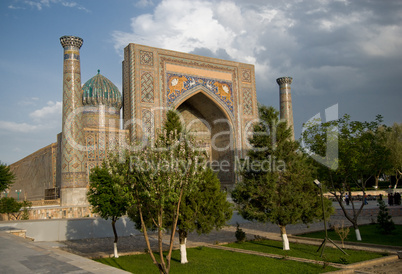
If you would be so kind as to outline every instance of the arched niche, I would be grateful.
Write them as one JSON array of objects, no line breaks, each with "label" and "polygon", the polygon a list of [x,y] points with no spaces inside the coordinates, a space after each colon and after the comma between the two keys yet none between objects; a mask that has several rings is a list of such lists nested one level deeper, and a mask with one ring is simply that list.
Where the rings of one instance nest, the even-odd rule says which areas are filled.
[{"label": "arched niche", "polygon": [[234,155],[235,139],[232,120],[225,108],[210,95],[203,90],[199,89],[175,102],[174,108],[179,111],[183,118],[187,131],[207,150],[212,167],[218,174],[222,187],[229,187],[233,185],[235,179],[234,170]]}]

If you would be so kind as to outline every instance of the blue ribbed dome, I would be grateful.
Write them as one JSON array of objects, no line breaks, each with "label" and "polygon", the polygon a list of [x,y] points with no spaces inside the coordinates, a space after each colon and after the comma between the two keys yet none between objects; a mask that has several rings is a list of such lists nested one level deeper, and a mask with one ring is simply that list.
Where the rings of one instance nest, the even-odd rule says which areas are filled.
[{"label": "blue ribbed dome", "polygon": [[113,107],[120,109],[122,105],[121,95],[117,87],[107,78],[100,74],[100,70],[98,70],[98,74],[86,82],[82,87],[83,91],[83,105],[95,106],[102,105]]}]

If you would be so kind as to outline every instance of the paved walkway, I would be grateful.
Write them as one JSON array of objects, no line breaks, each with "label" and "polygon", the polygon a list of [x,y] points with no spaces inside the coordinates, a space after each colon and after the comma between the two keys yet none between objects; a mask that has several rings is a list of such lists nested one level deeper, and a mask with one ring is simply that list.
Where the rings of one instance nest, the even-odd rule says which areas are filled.
[{"label": "paved walkway", "polygon": [[84,257],[67,252],[55,247],[54,243],[44,242],[33,242],[17,236],[9,234],[5,232],[0,232],[0,273],[11,274],[18,273],[99,273],[112,274],[127,273],[127,272],[111,267],[107,266]]},{"label": "paved walkway", "polygon": [[[60,242],[33,242],[0,231],[0,273],[126,273],[126,272],[98,263],[88,258],[108,257],[113,255],[113,238],[91,239]],[[235,214],[228,226],[219,231],[214,231],[207,235],[199,235],[192,232],[188,237],[188,247],[203,246],[221,248],[218,244],[226,243],[235,241],[234,233],[236,229],[235,224],[238,222],[247,235],[248,239],[256,237],[263,237],[281,241],[279,228],[275,225],[249,222]],[[341,273],[402,273],[402,260],[398,260],[396,255],[385,259],[354,266],[356,270],[346,269]],[[118,247],[120,255],[128,254],[141,253],[146,249],[145,241],[141,233],[130,237],[123,237],[119,239]],[[300,224],[288,226],[287,231],[289,235],[312,231],[323,230],[323,223],[316,223],[308,226]],[[371,222],[373,218],[371,211],[375,212],[376,206],[373,202],[367,206],[360,219],[359,224],[366,224]],[[393,219],[395,223],[402,224],[402,207],[393,207]],[[348,226],[349,223],[340,212],[332,216],[329,222],[333,224],[343,222]],[[155,245],[157,240],[156,235],[152,233],[151,242]],[[301,242],[301,240],[290,236],[289,240]],[[322,241],[308,241],[310,243],[319,245]],[[396,252],[396,250],[389,250],[385,247],[382,251]],[[271,254],[255,254],[263,256],[276,256]],[[360,247],[364,250],[370,250],[370,247]],[[166,246],[168,243],[168,238],[164,239]],[[178,240],[176,236],[176,247],[178,247]],[[304,261],[301,259],[295,258],[295,260]]]}]

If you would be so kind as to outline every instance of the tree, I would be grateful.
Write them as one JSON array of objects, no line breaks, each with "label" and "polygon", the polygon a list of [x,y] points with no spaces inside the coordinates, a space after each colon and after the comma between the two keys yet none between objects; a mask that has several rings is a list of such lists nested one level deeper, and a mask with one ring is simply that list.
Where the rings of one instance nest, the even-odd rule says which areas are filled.
[{"label": "tree", "polygon": [[[329,145],[333,144],[332,140],[336,140],[338,156],[330,161],[312,161],[318,170],[318,176],[339,204],[345,216],[352,224],[355,230],[357,240],[362,240],[358,226],[358,218],[365,204],[363,199],[357,207],[352,195],[352,189],[362,190],[364,198],[367,183],[370,179],[377,176],[382,172],[387,169],[387,162],[389,158],[389,151],[384,144],[384,135],[380,132],[382,127],[382,116],[377,116],[375,121],[369,122],[350,121],[350,116],[346,115],[335,121],[323,123],[319,121],[304,125],[303,140],[305,146],[305,150],[310,154],[320,155],[324,158]],[[348,193],[352,208],[352,212],[350,215],[344,206],[344,195]]]},{"label": "tree", "polygon": [[226,200],[227,196],[226,192],[221,190],[220,182],[217,176],[209,167],[195,175],[200,177],[198,181],[198,186],[193,192],[185,192],[183,196],[183,201],[180,207],[180,213],[177,226],[178,228],[180,247],[181,259],[181,263],[188,263],[187,258],[186,245],[188,233],[195,231],[200,234],[208,234],[214,229],[220,229],[225,225],[227,221],[231,219],[232,213],[231,204]]},{"label": "tree", "polygon": [[390,151],[390,160],[389,158],[390,167],[387,172],[390,175],[395,176],[395,182],[394,189],[396,189],[399,181],[402,176],[402,123],[398,124],[394,123],[390,130],[386,132],[386,140],[385,145]]},{"label": "tree", "polygon": [[[128,181],[132,194],[135,208],[130,210],[130,217],[134,222],[139,219],[141,224],[141,228],[144,234],[150,256],[161,273],[168,273],[170,269],[170,264],[175,234],[180,213],[181,204],[185,193],[195,191],[199,184],[199,178],[196,174],[201,171],[202,167],[198,162],[203,158],[198,151],[193,140],[187,137],[187,135],[177,130],[169,130],[170,119],[167,119],[163,131],[158,134],[152,146],[147,146],[140,151],[135,151],[130,154],[130,174]],[[157,229],[158,237],[159,262],[155,257],[150,245],[147,229]],[[170,239],[169,248],[165,259],[163,254],[162,237],[165,230],[170,231]]]},{"label": "tree", "polygon": [[386,234],[390,234],[394,229],[395,231],[395,225],[392,219],[392,216],[389,215],[387,206],[383,200],[379,200],[379,212],[377,216],[377,228],[380,232]]},{"label": "tree", "polygon": [[[260,106],[259,110],[260,122],[254,126],[254,132],[250,141],[252,148],[240,168],[242,179],[236,186],[232,194],[233,199],[242,217],[248,220],[255,220],[261,222],[271,222],[279,226],[283,242],[283,250],[289,250],[289,243],[286,232],[286,225],[300,223],[310,223],[323,217],[321,200],[318,188],[314,186],[313,168],[304,154],[300,152],[298,143],[291,140],[291,131],[285,122],[279,120],[278,111],[271,107]],[[325,199],[326,215],[332,213],[331,202]]]},{"label": "tree", "polygon": [[22,208],[23,204],[21,201],[21,203],[15,200],[14,198],[10,197],[3,197],[0,201],[0,213],[7,214],[9,220],[11,219],[10,216],[10,215],[14,217],[16,221],[17,220],[18,220],[21,213],[20,210]]},{"label": "tree", "polygon": [[12,171],[11,171],[9,166],[0,162],[0,192],[2,192],[9,188],[14,182],[15,180],[15,176]]},{"label": "tree", "polygon": [[[185,191],[183,194],[183,201],[180,207],[180,213],[177,225],[178,229],[181,257],[181,263],[188,263],[187,258],[186,245],[188,233],[195,231],[200,234],[205,234],[209,233],[214,229],[220,229],[232,217],[232,211],[230,203],[226,200],[227,194],[221,190],[220,182],[216,175],[208,166],[193,175],[197,176],[198,186],[191,191]],[[167,112],[167,117],[164,126],[167,134],[173,134],[173,139],[179,134],[185,133],[184,127],[177,112],[172,110]]]},{"label": "tree", "polygon": [[[114,256],[118,258],[117,246],[118,236],[115,225],[117,220],[126,213],[129,205],[129,195],[125,190],[121,182],[121,178],[111,171],[111,165],[115,166],[119,164],[115,158],[111,155],[111,160],[107,160],[103,162],[102,167],[96,167],[91,170],[90,177],[90,183],[87,195],[89,203],[92,205],[92,212],[97,214],[106,220],[111,219],[114,236]],[[110,164],[111,161],[115,163]]]}]

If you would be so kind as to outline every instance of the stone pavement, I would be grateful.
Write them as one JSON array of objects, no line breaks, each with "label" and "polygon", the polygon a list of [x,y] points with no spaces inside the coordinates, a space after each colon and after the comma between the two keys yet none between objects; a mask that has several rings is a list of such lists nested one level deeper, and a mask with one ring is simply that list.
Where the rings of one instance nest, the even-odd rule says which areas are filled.
[{"label": "stone pavement", "polygon": [[90,259],[67,252],[55,247],[55,243],[43,242],[33,242],[23,238],[1,231],[0,234],[0,273],[11,274],[18,273],[94,273],[114,273],[112,274],[127,273],[127,272],[101,264]]}]

